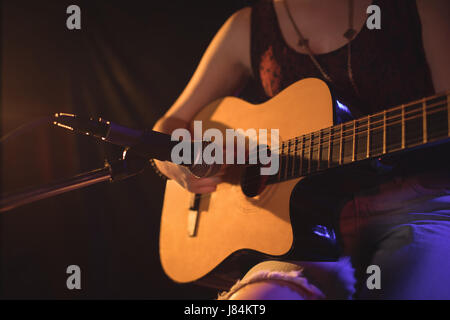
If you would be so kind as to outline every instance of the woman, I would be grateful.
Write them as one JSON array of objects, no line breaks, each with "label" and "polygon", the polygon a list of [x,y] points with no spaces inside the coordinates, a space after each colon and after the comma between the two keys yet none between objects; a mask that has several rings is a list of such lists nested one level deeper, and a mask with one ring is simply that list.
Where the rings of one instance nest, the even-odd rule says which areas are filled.
[{"label": "woman", "polygon": [[[262,0],[233,14],[217,33],[203,56],[197,69],[183,92],[164,116],[155,125],[154,130],[170,133],[177,128],[186,127],[199,110],[215,99],[233,94],[252,78],[256,84],[256,99],[260,101],[269,99],[294,82],[307,77],[323,78],[346,102],[358,101],[361,114],[368,114],[450,89],[450,63],[448,57],[450,24],[447,18],[450,11],[449,1],[405,0],[400,1],[380,0],[320,0]],[[381,290],[369,290],[363,284],[357,290],[357,298],[450,298],[450,291],[441,288],[442,280],[450,280],[445,271],[450,267],[450,259],[442,259],[450,247],[450,206],[446,194],[448,179],[437,179],[427,174],[420,179],[392,181],[382,188],[385,192],[358,194],[345,210],[351,216],[373,216],[385,212],[399,211],[400,220],[384,225],[372,238],[370,259],[366,260],[364,266],[372,264],[380,267],[385,280]],[[223,298],[235,299],[274,299],[348,298],[352,296],[354,283],[350,266],[343,260],[337,264],[267,262],[257,266]],[[193,193],[213,193],[222,177],[196,178],[187,169],[168,162],[157,162],[157,167],[165,175]],[[366,27],[367,9],[372,4],[381,9],[381,29],[370,30]],[[431,208],[426,200],[419,207],[410,205],[410,201],[426,194],[440,204]],[[364,277],[358,277],[359,282],[365,284]],[[419,254],[422,261],[414,261]],[[342,283],[338,287],[329,284]]]}]

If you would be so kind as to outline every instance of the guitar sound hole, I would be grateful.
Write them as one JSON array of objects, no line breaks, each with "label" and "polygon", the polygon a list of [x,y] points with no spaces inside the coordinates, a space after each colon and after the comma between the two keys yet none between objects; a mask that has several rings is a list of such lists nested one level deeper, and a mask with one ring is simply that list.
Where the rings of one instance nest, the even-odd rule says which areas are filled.
[{"label": "guitar sound hole", "polygon": [[260,194],[265,188],[268,180],[268,176],[261,176],[260,171],[261,165],[248,165],[245,169],[241,179],[241,187],[244,194],[248,197],[254,197]]}]

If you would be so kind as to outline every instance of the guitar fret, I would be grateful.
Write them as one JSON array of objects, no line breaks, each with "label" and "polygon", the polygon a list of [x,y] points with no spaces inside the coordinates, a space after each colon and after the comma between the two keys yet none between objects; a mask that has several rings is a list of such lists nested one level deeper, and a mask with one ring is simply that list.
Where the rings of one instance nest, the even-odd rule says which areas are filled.
[{"label": "guitar fret", "polygon": [[298,147],[298,156],[297,160],[298,162],[297,175],[300,176],[301,176],[303,153],[303,136],[300,136],[298,142],[299,146]]},{"label": "guitar fret", "polygon": [[295,171],[298,162],[297,161],[298,142],[298,138],[295,138],[294,147],[294,152],[292,158],[292,170],[291,174],[293,178],[294,177],[296,176],[296,169]]},{"label": "guitar fret", "polygon": [[370,127],[371,123],[370,122],[370,116],[368,116],[367,127],[367,143],[366,158],[369,158],[370,156],[370,131],[371,133]]},{"label": "guitar fret", "polygon": [[340,145],[341,147],[340,140],[340,133],[341,125],[337,125],[337,126],[332,127],[331,136],[331,150],[330,167],[334,167],[339,165],[340,161],[340,150],[341,152]]},{"label": "guitar fret", "polygon": [[308,164],[308,171],[306,172],[311,173],[311,169],[312,155],[312,133],[310,133],[309,136],[309,147]]},{"label": "guitar fret", "polygon": [[423,143],[427,143],[428,139],[427,132],[427,117],[426,106],[425,99],[423,99],[422,104],[422,115],[423,125],[422,123],[423,131]]},{"label": "guitar fret", "polygon": [[405,143],[406,147],[410,147],[419,145],[423,143],[423,115],[422,102],[408,105],[405,106]]},{"label": "guitar fret", "polygon": [[402,127],[401,138],[401,147],[403,150],[406,146],[405,141],[405,105],[402,105],[401,110],[401,123]]},{"label": "guitar fret", "polygon": [[283,180],[287,180],[288,167],[289,155],[287,151],[288,151],[288,144],[283,143],[283,149],[282,151],[284,156],[283,175]]},{"label": "guitar fret", "polygon": [[331,166],[331,157],[332,141],[332,129],[331,127],[329,131],[329,135],[328,152],[328,156],[327,154],[328,162],[328,168],[332,167]]},{"label": "guitar fret", "polygon": [[289,169],[288,176],[290,177],[294,177],[295,160],[295,150],[296,146],[295,141],[291,140],[289,142]]},{"label": "guitar fret", "polygon": [[426,101],[426,120],[425,122],[427,138],[427,142],[435,141],[436,140],[448,136],[448,114],[447,95],[442,95]]},{"label": "guitar fret", "polygon": [[353,123],[353,138],[352,155],[352,160],[351,160],[353,163],[356,159],[356,120],[354,120]]},{"label": "guitar fret", "polygon": [[317,165],[316,170],[318,171],[320,170],[321,154],[321,143],[322,135],[322,131],[323,130],[319,131],[319,135],[318,150]]},{"label": "guitar fret", "polygon": [[307,143],[306,135],[303,135],[302,138],[302,144],[301,161],[301,166],[300,175],[305,175],[306,171],[305,172],[305,168],[307,168],[307,164],[306,149],[306,141]]},{"label": "guitar fret", "polygon": [[387,137],[386,130],[386,110],[384,110],[383,115],[383,148],[382,153],[385,154],[386,154],[386,141]]},{"label": "guitar fret", "polygon": [[289,145],[289,141],[285,141],[285,142],[283,146],[284,164],[283,169],[283,175],[282,179],[285,180],[287,179],[287,175],[289,162],[289,148],[288,150]]},{"label": "guitar fret", "polygon": [[320,151],[320,161],[319,159],[320,167],[319,165],[320,170],[322,170],[328,168],[329,147],[329,141],[326,139],[330,140],[330,129],[326,129],[322,130],[321,138]]},{"label": "guitar fret", "polygon": [[278,171],[277,179],[278,181],[282,181],[284,166],[283,167],[284,161],[284,153],[283,155],[284,149],[284,144],[282,141],[279,154],[280,160],[279,173]]},{"label": "guitar fret", "polygon": [[368,129],[367,131],[368,125],[368,117],[367,117],[357,120],[356,121],[356,129],[355,127],[356,135],[356,160],[362,160],[367,158],[367,142]]},{"label": "guitar fret", "polygon": [[447,125],[448,135],[450,138],[450,93],[447,93],[447,119],[448,117]]},{"label": "guitar fret", "polygon": [[385,133],[386,149],[386,153],[397,151],[401,149],[402,137],[402,130],[401,109],[396,109],[391,111],[386,111],[386,128]]},{"label": "guitar fret", "polygon": [[289,178],[295,177],[296,158],[297,142],[297,138],[294,138],[289,140],[290,147],[289,156],[289,163],[290,163],[288,175]]},{"label": "guitar fret", "polygon": [[298,160],[298,175],[300,176],[302,175],[303,165],[303,144],[304,136],[301,136],[299,141],[300,145],[300,149],[298,155],[299,155]]},{"label": "guitar fret", "polygon": [[353,161],[352,159],[354,152],[354,132],[355,128],[354,125],[355,121],[351,121],[344,124],[343,124],[342,155],[343,160],[342,161],[343,164],[351,163]]},{"label": "guitar fret", "polygon": [[320,156],[320,137],[321,131],[317,131],[319,132],[313,132],[311,136],[312,136],[311,149],[311,156],[310,173],[318,172],[318,168]]},{"label": "guitar fret", "polygon": [[298,147],[298,163],[297,176],[302,176],[302,170],[303,152],[303,137],[304,137],[303,135],[299,137],[298,142],[299,146]]},{"label": "guitar fret", "polygon": [[340,129],[340,133],[339,150],[339,165],[342,165],[343,161],[342,157],[343,145],[343,123],[341,123]]},{"label": "guitar fret", "polygon": [[370,115],[370,119],[371,125],[369,129],[370,133],[370,143],[369,147],[370,151],[370,157],[375,157],[383,154],[383,134],[384,130],[383,121],[383,113],[378,113],[371,116]]}]

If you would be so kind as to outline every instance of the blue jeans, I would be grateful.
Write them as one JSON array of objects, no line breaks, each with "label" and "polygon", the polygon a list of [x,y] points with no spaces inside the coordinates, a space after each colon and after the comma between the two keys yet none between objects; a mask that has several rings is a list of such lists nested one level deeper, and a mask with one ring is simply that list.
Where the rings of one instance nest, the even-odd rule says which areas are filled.
[{"label": "blue jeans", "polygon": [[[426,199],[416,200],[412,199],[402,203],[402,207],[373,219],[364,229],[358,251],[354,258],[354,264],[358,281],[355,298],[364,299],[450,299],[450,194],[441,193],[435,196],[431,195]],[[369,290],[366,281],[369,276],[366,272],[368,265],[376,265],[380,267],[381,279],[381,288]]]}]

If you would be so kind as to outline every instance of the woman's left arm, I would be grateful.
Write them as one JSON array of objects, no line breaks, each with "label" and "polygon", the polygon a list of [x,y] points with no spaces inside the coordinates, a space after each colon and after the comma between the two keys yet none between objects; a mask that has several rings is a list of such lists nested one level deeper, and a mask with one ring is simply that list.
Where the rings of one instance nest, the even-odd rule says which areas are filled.
[{"label": "woman's left arm", "polygon": [[450,90],[450,7],[450,0],[416,0],[422,27],[423,44],[426,56],[430,68],[434,86],[437,93]]}]

